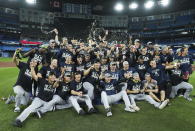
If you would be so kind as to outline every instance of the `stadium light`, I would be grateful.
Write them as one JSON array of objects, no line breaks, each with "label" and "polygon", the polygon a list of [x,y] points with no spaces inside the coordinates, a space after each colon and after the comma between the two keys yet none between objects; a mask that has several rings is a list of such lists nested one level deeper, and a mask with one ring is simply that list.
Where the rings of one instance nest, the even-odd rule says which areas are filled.
[{"label": "stadium light", "polygon": [[139,8],[138,7],[138,4],[134,2],[130,4],[129,3],[129,8],[134,10],[135,9]]},{"label": "stadium light", "polygon": [[25,1],[29,4],[36,4],[36,0],[27,0]]},{"label": "stadium light", "polygon": [[154,1],[150,1],[152,0],[148,1],[147,1],[144,5],[146,9],[150,9],[151,8],[154,6]]},{"label": "stadium light", "polygon": [[115,8],[116,11],[121,11],[125,8],[124,7],[122,3],[117,3],[114,8]]},{"label": "stadium light", "polygon": [[170,2],[170,0],[161,0],[160,3],[162,6],[168,6]]}]

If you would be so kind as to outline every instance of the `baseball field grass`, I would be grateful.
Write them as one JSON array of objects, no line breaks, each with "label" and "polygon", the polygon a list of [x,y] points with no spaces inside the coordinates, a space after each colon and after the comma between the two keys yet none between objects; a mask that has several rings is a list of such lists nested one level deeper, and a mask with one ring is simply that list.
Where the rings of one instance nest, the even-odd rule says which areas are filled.
[{"label": "baseball field grass", "polygon": [[[121,131],[195,131],[195,98],[192,96],[195,95],[195,90],[191,94],[194,101],[190,102],[181,97],[171,100],[171,105],[162,110],[158,110],[151,105],[146,102],[138,102],[138,107],[140,105],[141,111],[137,113],[129,113],[124,111],[124,104],[112,105],[113,117],[106,118],[104,109],[102,105],[97,106],[99,113],[91,115],[80,116],[75,112],[73,108],[63,110],[59,110],[54,112],[50,112],[46,114],[40,119],[32,115],[24,122],[23,128],[16,128],[11,125],[12,121],[20,114],[13,112],[14,104],[6,105],[4,101],[0,100],[0,131],[16,131],[20,130],[27,131],[53,131],[51,130],[60,131]],[[15,82],[17,78],[18,73],[18,69],[14,67],[8,68],[0,68],[0,98],[4,97],[8,97],[9,94],[13,94],[12,86]],[[195,88],[195,71],[191,76],[190,82]],[[0,61],[4,61],[1,58]],[[7,58],[6,61],[10,61]]]}]

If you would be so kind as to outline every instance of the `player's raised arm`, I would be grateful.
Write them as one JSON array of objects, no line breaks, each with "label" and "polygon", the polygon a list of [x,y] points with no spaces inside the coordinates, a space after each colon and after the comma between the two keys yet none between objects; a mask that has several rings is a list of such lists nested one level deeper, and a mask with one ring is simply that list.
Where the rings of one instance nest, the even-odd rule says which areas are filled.
[{"label": "player's raised arm", "polygon": [[20,48],[16,49],[16,50],[13,56],[12,60],[16,65],[17,67],[19,65],[19,61],[17,57],[17,55],[21,50],[21,48]]},{"label": "player's raised arm", "polygon": [[36,74],[35,69],[34,71],[35,65],[34,67],[34,62],[31,62],[30,65],[32,78],[36,81],[38,81],[38,76]]},{"label": "player's raised arm", "polygon": [[35,47],[34,49],[32,49],[24,54],[23,53],[23,58],[25,58],[36,52],[36,51]]},{"label": "player's raised arm", "polygon": [[86,70],[84,70],[84,76],[86,76],[90,73],[91,69],[95,68],[94,67],[94,65],[93,65]]}]

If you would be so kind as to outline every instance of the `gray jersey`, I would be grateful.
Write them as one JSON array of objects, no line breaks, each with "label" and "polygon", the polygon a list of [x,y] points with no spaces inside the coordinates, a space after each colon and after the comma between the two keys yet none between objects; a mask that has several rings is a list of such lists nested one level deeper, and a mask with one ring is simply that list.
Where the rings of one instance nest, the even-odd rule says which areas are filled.
[{"label": "gray jersey", "polygon": [[[149,81],[147,88],[146,86],[146,89],[155,89],[157,85],[157,81],[152,79],[150,83]],[[144,86],[147,82],[146,80],[143,80],[143,81]]]}]

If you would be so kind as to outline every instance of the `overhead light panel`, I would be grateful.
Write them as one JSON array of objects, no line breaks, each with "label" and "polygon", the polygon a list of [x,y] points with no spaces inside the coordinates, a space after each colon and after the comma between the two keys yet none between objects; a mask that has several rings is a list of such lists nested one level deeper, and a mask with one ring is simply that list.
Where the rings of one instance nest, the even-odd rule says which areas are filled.
[{"label": "overhead light panel", "polygon": [[144,5],[146,9],[151,9],[154,5],[154,1],[150,1],[152,0],[148,1],[144,4]]},{"label": "overhead light panel", "polygon": [[138,8],[138,4],[136,2],[132,2],[134,3],[129,4],[129,8],[133,10],[137,9]]},{"label": "overhead light panel", "polygon": [[124,9],[124,5],[121,3],[117,3],[114,8],[115,10],[120,12],[121,11]]}]

